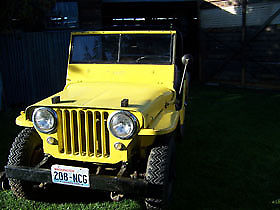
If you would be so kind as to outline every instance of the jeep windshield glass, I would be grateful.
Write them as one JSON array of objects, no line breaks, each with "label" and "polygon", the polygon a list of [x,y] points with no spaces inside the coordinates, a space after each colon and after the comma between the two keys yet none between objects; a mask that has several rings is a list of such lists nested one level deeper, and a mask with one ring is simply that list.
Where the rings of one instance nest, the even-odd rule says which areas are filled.
[{"label": "jeep windshield glass", "polygon": [[173,53],[172,36],[169,34],[108,34],[106,35],[77,35],[73,36],[72,40],[72,44],[71,55],[70,63],[85,63],[108,64],[114,64],[118,63],[123,64],[172,64],[172,51]]}]

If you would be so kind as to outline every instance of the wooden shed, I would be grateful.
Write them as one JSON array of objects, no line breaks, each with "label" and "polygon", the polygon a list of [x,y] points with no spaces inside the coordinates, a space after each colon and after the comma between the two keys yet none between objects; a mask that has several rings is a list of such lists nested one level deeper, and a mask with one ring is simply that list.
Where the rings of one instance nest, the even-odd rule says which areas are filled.
[{"label": "wooden shed", "polygon": [[201,62],[200,71],[200,80],[206,82],[216,84],[231,84],[245,87],[259,87],[280,89],[280,9],[280,1],[246,0],[231,0],[227,1],[219,0],[200,1],[200,58]]},{"label": "wooden shed", "polygon": [[194,78],[206,83],[217,84],[230,84],[244,87],[247,86],[271,88],[280,88],[280,43],[280,2],[265,0],[172,0],[103,0],[101,6],[102,25],[129,24],[129,18],[149,18],[155,22],[156,18],[168,18],[179,25],[179,29],[187,33],[186,51],[193,53],[195,58],[194,73]]}]

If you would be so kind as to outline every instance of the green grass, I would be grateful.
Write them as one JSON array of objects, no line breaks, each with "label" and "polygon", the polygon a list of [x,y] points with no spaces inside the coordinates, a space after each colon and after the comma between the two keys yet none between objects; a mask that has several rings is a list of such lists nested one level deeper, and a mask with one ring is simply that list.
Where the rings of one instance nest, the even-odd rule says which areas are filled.
[{"label": "green grass", "polygon": [[[101,201],[96,200],[93,196],[92,202],[86,202],[83,200],[73,202],[74,196],[70,194],[72,201],[68,200],[62,201],[64,202],[58,201],[54,201],[50,200],[46,202],[47,201],[37,201],[21,199],[14,197],[11,191],[7,191],[5,192],[1,192],[0,195],[1,202],[0,205],[0,209],[18,209],[27,210],[31,209],[46,210],[52,210],[79,209],[88,210],[107,209],[105,210],[126,209],[128,210],[133,209],[140,209],[140,205],[136,202],[132,200],[127,199],[120,202],[103,201],[105,199],[100,198]],[[75,196],[79,199],[82,198],[79,196]]]},{"label": "green grass", "polygon": [[[280,198],[280,170],[279,166],[280,160],[280,92],[248,90],[201,86],[197,85],[192,88],[187,120],[186,137],[181,143],[177,144],[177,169],[175,189],[172,209],[270,209],[273,201]],[[70,198],[65,200],[49,199],[45,201],[31,201],[15,198],[10,191],[0,192],[0,208],[13,209],[132,209],[142,209],[141,202],[135,199],[127,199],[118,203],[110,202],[106,194],[92,193],[92,199],[83,197],[86,193],[71,197],[71,192],[65,196]],[[2,136],[1,141],[0,154],[1,168],[6,162],[8,151],[14,137],[18,131],[17,127],[13,125],[15,113],[0,113],[0,127]]]}]

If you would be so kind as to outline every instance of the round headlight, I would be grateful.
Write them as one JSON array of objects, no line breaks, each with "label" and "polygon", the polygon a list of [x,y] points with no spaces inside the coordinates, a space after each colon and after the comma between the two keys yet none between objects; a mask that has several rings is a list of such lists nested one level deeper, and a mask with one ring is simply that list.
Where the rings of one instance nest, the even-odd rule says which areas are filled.
[{"label": "round headlight", "polygon": [[137,119],[134,115],[129,112],[125,111],[119,111],[111,114],[108,120],[108,127],[111,133],[116,137],[122,139],[129,139],[135,135],[138,127],[138,123]]},{"label": "round headlight", "polygon": [[40,108],[35,109],[32,116],[32,120],[35,128],[41,132],[44,133],[51,133],[56,129],[57,123],[57,116],[55,111],[49,108],[44,107],[40,107]]}]

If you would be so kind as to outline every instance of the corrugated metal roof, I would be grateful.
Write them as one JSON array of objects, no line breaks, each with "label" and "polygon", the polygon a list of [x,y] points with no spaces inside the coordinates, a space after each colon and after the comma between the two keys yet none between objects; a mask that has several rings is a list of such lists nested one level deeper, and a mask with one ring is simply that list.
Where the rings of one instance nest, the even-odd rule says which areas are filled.
[{"label": "corrugated metal roof", "polygon": [[[206,9],[201,11],[201,28],[218,28],[233,27],[237,27],[242,25],[242,6],[231,6],[229,7],[223,7],[212,9]],[[280,3],[259,3],[255,4],[249,4],[247,10],[247,26],[261,25],[280,8]],[[273,20],[271,24],[280,24],[280,15]]]}]

